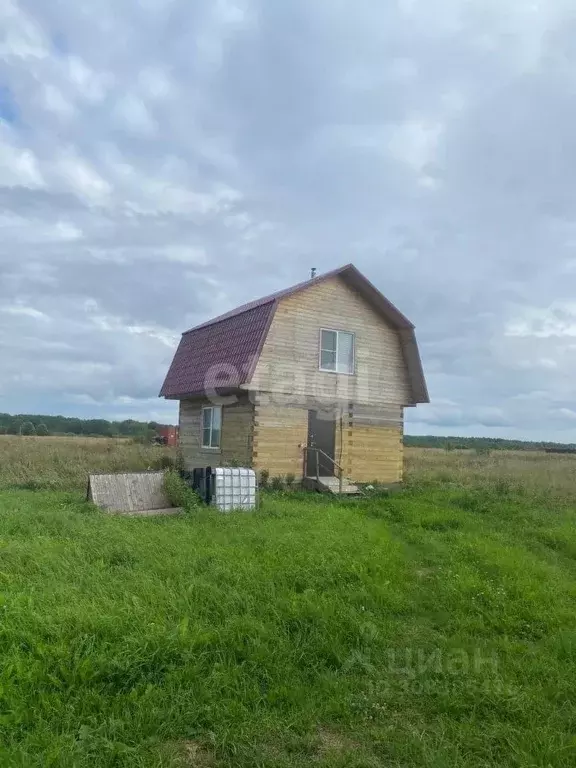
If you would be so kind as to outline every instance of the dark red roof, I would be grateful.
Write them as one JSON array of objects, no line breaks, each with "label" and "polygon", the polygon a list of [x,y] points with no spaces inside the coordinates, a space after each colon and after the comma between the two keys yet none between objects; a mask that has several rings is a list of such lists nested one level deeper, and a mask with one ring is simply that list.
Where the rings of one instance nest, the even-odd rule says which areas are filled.
[{"label": "dark red roof", "polygon": [[274,302],[269,301],[237,314],[232,314],[203,325],[184,333],[160,393],[163,397],[172,398],[205,393],[211,389],[220,389],[237,388],[250,377],[273,314]]},{"label": "dark red roof", "polygon": [[390,324],[398,329],[411,382],[415,402],[428,402],[428,395],[414,333],[414,327],[407,318],[376,289],[353,265],[349,264],[270,295],[243,305],[185,332],[178,347],[159,396],[175,399],[207,393],[211,390],[235,389],[250,380],[274,315],[279,300],[328,279],[338,276],[359,292]]}]

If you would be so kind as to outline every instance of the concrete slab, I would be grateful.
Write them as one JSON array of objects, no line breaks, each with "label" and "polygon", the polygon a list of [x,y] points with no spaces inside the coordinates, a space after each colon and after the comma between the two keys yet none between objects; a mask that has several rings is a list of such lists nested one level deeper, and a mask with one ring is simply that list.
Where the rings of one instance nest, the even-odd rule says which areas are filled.
[{"label": "concrete slab", "polygon": [[157,515],[178,514],[182,510],[171,507],[164,490],[164,471],[152,472],[105,474],[93,474],[89,475],[87,498],[100,508],[108,512],[120,514],[135,515]]}]

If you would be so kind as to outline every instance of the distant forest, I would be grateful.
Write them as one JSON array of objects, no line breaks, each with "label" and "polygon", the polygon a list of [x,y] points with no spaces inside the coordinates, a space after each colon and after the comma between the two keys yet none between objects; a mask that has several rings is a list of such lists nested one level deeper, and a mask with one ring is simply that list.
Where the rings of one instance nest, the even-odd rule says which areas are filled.
[{"label": "distant forest", "polygon": [[110,421],[103,419],[85,419],[57,416],[26,414],[13,415],[0,413],[0,434],[45,436],[50,435],[76,435],[93,436],[145,438],[150,437],[161,424],[153,421],[143,422],[134,420]]},{"label": "distant forest", "polygon": [[560,450],[576,450],[576,444],[539,441],[538,442],[496,438],[444,436],[420,436],[404,435],[404,442],[405,446],[414,447],[441,448],[448,450],[464,449],[487,450]]}]

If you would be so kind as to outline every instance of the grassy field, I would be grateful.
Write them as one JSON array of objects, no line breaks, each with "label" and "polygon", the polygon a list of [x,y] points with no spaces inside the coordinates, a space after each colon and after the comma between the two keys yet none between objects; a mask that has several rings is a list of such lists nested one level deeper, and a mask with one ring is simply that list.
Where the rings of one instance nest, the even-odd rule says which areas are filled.
[{"label": "grassy field", "polygon": [[576,455],[550,454],[537,451],[496,451],[486,454],[479,454],[473,451],[448,451],[437,449],[410,448],[405,451],[407,481],[413,484],[449,485],[454,483],[474,487],[511,488],[523,493],[552,496],[559,499],[576,498]]},{"label": "grassy field", "polygon": [[0,488],[18,487],[31,490],[42,489],[65,490],[86,489],[88,472],[102,472],[131,471],[161,468],[162,457],[173,455],[173,451],[164,447],[138,444],[130,440],[111,438],[67,437],[30,437],[0,436]]},{"label": "grassy field", "polygon": [[[138,444],[130,440],[98,438],[28,437],[0,436],[0,488],[71,490],[85,488],[88,472],[127,471],[162,468],[166,458],[175,458],[175,450],[163,447]],[[405,452],[406,482],[411,485],[443,486],[455,483],[474,487],[507,486],[538,494],[546,493],[561,498],[576,494],[576,456],[523,451],[495,451],[488,455],[478,454],[473,451],[448,451],[437,449],[407,448]]]},{"label": "grassy field", "polygon": [[[205,511],[181,518],[133,519],[105,516],[82,502],[87,463],[95,460],[100,469],[146,466],[165,451],[126,444],[108,448],[96,441],[36,445],[17,438],[15,449],[29,455],[36,491],[22,490],[32,479],[11,467],[12,449],[0,464],[0,704],[0,766],[115,767],[121,766],[279,768],[317,765],[332,768],[492,767],[544,768],[576,765],[576,511],[571,457],[506,455],[502,457],[408,450],[409,486],[396,495],[341,501],[305,494],[265,494],[258,513],[221,516]],[[68,451],[73,466],[58,486],[57,456]]]}]

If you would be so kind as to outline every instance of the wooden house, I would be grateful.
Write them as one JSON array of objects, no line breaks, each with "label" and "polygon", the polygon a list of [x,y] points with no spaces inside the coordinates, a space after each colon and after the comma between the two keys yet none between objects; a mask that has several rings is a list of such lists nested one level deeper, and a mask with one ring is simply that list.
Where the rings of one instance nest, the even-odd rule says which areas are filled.
[{"label": "wooden house", "polygon": [[311,477],[330,485],[337,476],[347,481],[397,483],[403,478],[403,409],[429,401],[413,326],[352,264],[244,305],[184,333],[159,395],[180,401],[180,445],[187,468],[233,464],[268,470],[271,476]]}]

